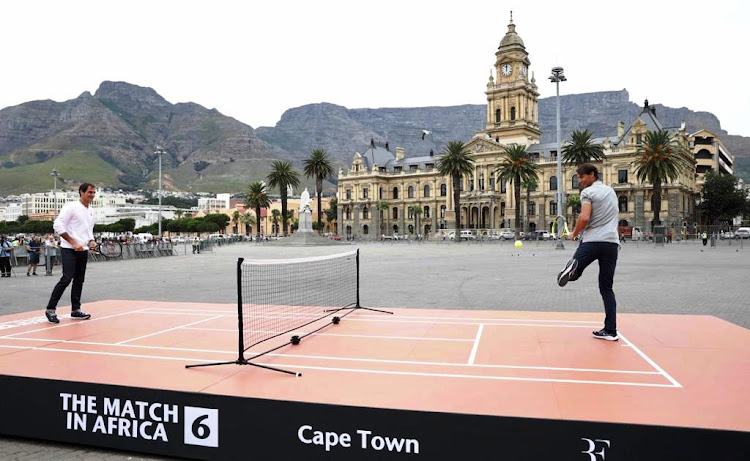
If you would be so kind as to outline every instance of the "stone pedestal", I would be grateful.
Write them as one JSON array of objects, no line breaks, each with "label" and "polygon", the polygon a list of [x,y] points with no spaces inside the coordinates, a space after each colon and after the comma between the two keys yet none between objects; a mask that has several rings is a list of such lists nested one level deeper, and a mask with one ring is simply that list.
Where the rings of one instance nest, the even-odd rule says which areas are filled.
[{"label": "stone pedestal", "polygon": [[312,224],[312,217],[311,212],[308,208],[299,214],[299,219],[297,233],[313,233]]}]

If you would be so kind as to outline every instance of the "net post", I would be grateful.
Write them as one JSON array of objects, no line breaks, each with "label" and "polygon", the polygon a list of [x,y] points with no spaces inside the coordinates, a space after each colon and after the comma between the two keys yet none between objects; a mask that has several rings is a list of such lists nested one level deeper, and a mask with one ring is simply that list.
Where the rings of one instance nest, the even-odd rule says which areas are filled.
[{"label": "net post", "polygon": [[360,268],[359,247],[356,252],[356,307],[359,308],[361,307],[360,300]]},{"label": "net post", "polygon": [[238,307],[238,347],[239,349],[238,362],[244,362],[244,341],[243,310],[242,285],[242,264],[245,258],[238,258],[237,265],[237,285]]}]

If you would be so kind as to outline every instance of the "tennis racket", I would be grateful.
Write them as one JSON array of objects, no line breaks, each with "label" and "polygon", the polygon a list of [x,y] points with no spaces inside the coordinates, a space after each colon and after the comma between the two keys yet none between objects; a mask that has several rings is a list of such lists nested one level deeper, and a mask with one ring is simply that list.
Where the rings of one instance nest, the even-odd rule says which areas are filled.
[{"label": "tennis racket", "polygon": [[104,240],[98,244],[92,251],[96,254],[104,256],[107,259],[113,259],[121,257],[122,253],[122,246],[119,241],[113,240]]},{"label": "tennis racket", "polygon": [[551,232],[555,239],[561,239],[567,237],[570,233],[566,220],[563,216],[559,215],[554,219]]}]

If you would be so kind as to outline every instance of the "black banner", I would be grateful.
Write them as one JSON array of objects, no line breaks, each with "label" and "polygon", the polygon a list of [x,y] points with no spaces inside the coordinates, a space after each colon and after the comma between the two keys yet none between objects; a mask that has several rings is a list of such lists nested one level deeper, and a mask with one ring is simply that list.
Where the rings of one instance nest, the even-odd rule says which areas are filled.
[{"label": "black banner", "polygon": [[269,400],[64,381],[38,379],[0,375],[0,434],[195,459],[282,459],[377,460],[420,458],[430,460],[474,459],[567,461],[670,460],[737,460],[748,456],[750,433],[686,428],[408,411]]}]

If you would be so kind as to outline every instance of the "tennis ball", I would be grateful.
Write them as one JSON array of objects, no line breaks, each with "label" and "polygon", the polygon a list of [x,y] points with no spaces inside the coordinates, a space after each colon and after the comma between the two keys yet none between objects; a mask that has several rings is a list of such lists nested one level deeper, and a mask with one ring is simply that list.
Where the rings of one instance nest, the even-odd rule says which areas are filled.
[{"label": "tennis ball", "polygon": [[518,240],[516,240],[515,243],[515,247],[517,248],[521,248],[523,245],[522,241]]}]

